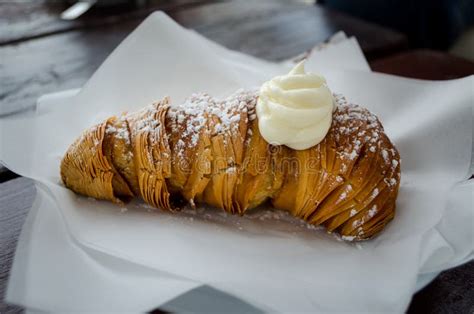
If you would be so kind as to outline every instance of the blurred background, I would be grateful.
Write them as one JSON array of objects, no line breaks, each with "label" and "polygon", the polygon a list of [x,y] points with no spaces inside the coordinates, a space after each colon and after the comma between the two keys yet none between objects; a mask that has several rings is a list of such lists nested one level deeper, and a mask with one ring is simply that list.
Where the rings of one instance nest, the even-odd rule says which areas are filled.
[{"label": "blurred background", "polygon": [[118,44],[140,24],[148,15],[157,10],[162,10],[177,22],[228,48],[272,61],[280,61],[303,54],[314,47],[329,42],[339,31],[356,38],[373,71],[420,79],[441,80],[460,78],[474,73],[474,0],[258,0],[253,1],[247,0],[0,0],[0,116],[32,108],[41,94],[82,86]]},{"label": "blurred background", "polygon": [[411,48],[426,48],[447,51],[459,56],[474,60],[474,1],[470,0],[387,0],[383,1],[371,0],[359,0],[355,1],[345,0],[321,0],[317,2],[325,6],[345,12],[358,17],[399,31],[407,36]]},{"label": "blurred background", "polygon": [[328,41],[337,33],[341,31],[350,36],[356,37],[373,71],[420,79],[440,80],[460,78],[474,73],[474,0],[253,0],[0,0],[0,116],[31,108],[40,94],[82,86],[117,45],[141,23],[153,11],[162,10],[181,25],[194,30],[225,47],[272,61],[279,61],[303,54],[317,45]]},{"label": "blurred background", "polygon": [[[467,59],[474,60],[474,0],[368,0],[287,0],[285,1],[273,1],[282,3],[299,2],[309,6],[315,5],[344,13],[353,17],[397,31],[407,37],[407,49],[424,48],[447,52]],[[0,37],[0,44],[11,42],[27,36],[40,36],[54,32],[65,31],[68,27],[77,28],[87,25],[110,23],[120,20],[137,18],[156,9],[169,9],[178,10],[185,7],[195,6],[205,3],[222,2],[226,1],[184,0],[29,0],[0,0],[0,29],[10,34]],[[241,5],[251,7],[260,1],[246,1]],[[60,17],[63,22],[57,22]]]}]

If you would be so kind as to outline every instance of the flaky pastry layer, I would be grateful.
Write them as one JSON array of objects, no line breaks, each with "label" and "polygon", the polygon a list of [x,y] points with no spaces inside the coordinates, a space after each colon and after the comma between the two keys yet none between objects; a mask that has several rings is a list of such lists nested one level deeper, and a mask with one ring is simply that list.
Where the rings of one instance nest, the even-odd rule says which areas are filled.
[{"label": "flaky pastry layer", "polygon": [[176,210],[183,199],[191,204],[205,204],[217,207],[234,214],[242,214],[268,200],[276,208],[284,210],[315,225],[324,225],[329,232],[336,232],[348,240],[365,240],[378,233],[393,218],[400,179],[400,156],[386,135],[378,118],[367,110],[359,106],[348,104],[344,97],[335,95],[337,104],[330,130],[322,143],[305,150],[293,150],[286,147],[267,143],[259,133],[255,110],[258,94],[252,91],[239,91],[226,99],[218,100],[206,94],[195,94],[179,105],[171,105],[168,97],[135,113],[110,118],[87,130],[70,146],[61,163],[61,177],[66,186],[77,193],[118,203],[126,202],[134,197],[141,197],[146,203],[164,210]]}]

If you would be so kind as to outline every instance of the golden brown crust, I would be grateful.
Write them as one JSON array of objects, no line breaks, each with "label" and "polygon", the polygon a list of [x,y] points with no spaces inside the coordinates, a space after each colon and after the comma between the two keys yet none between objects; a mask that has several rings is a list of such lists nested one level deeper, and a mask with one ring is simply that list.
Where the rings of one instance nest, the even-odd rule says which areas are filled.
[{"label": "golden brown crust", "polygon": [[127,188],[127,185],[119,173],[113,166],[109,158],[105,155],[104,142],[106,128],[108,120],[91,128],[83,133],[69,148],[62,160],[60,168],[61,177],[65,185],[72,190],[78,193],[99,199],[107,200],[122,204],[121,196],[134,196]]},{"label": "golden brown crust", "polygon": [[111,163],[117,170],[120,173],[127,184],[128,189],[132,191],[132,195],[139,195],[138,179],[136,174],[129,128],[128,123],[124,116],[119,117],[121,118],[111,117],[108,121],[105,133],[104,144],[104,154],[109,157]]},{"label": "golden brown crust", "polygon": [[165,180],[171,176],[171,153],[165,127],[165,118],[168,108],[168,98],[163,100],[129,117],[127,120],[130,126],[134,160],[136,173],[138,178],[138,183],[141,197],[150,205],[167,210],[171,210],[170,199],[170,194]]},{"label": "golden brown crust", "polygon": [[344,99],[333,115],[334,120],[326,138],[319,144],[307,150],[293,152],[301,168],[291,171],[287,171],[285,183],[273,200],[274,207],[285,209],[313,224],[323,225],[331,232],[336,232],[348,238],[361,239],[369,238],[379,231],[394,216],[395,204],[400,177],[399,156],[395,148],[383,131],[383,127],[377,118],[365,109],[355,106],[344,106]]},{"label": "golden brown crust", "polygon": [[149,205],[172,211],[171,196],[178,196],[193,204],[202,203],[221,208],[230,213],[242,214],[269,199],[275,208],[283,209],[312,224],[325,226],[328,231],[338,233],[348,240],[360,240],[369,238],[376,234],[393,218],[400,179],[400,156],[384,132],[380,121],[366,109],[348,104],[343,97],[337,96],[338,107],[333,114],[333,122],[327,135],[321,143],[307,150],[298,151],[282,146],[269,145],[260,135],[254,109],[257,98],[256,92],[239,92],[221,102],[205,94],[192,95],[184,104],[170,106],[168,98],[133,114],[111,119],[87,131],[70,147],[61,164],[61,175],[66,186],[80,194],[118,202],[134,195],[142,197]]}]

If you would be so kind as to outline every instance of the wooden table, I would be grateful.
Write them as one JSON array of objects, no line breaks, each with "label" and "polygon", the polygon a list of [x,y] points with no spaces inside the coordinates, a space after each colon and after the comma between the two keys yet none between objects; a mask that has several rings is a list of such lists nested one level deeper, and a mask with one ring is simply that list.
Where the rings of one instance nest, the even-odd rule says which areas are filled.
[{"label": "wooden table", "polygon": [[[25,110],[33,105],[38,96],[47,93],[81,86],[113,49],[128,34],[153,10],[162,9],[178,22],[227,47],[270,60],[279,60],[296,55],[323,41],[340,29],[357,37],[365,54],[377,70],[382,72],[399,68],[392,63],[384,68],[379,58],[400,52],[408,47],[405,35],[317,6],[309,6],[289,1],[256,1],[251,4],[247,1],[189,1],[183,0],[167,1],[151,0],[148,6],[125,13],[121,8],[110,10],[97,10],[77,21],[60,21],[57,16],[64,8],[59,2],[47,3],[43,1],[14,3],[10,2],[0,3],[0,104],[8,103],[10,107]],[[0,166],[0,312],[21,312],[20,308],[2,303],[8,276],[19,232],[34,198],[35,190],[32,181],[26,178],[15,178],[14,174]],[[432,283],[415,296],[409,311],[461,312],[474,309],[474,264],[470,263],[442,274]],[[419,75],[412,69],[400,74],[413,77]],[[400,59],[404,62],[411,57],[407,55]],[[460,74],[447,73],[451,76]]]}]

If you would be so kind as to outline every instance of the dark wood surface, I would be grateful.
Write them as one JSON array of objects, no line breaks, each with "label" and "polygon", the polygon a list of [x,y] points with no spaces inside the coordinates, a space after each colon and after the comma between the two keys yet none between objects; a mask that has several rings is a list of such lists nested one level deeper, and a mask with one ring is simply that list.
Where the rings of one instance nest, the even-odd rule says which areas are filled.
[{"label": "dark wood surface", "polygon": [[21,308],[6,305],[2,300],[6,290],[9,272],[12,264],[17,241],[26,216],[33,202],[36,193],[34,185],[32,180],[25,178],[17,178],[0,184],[0,313],[5,313],[8,311],[19,311]]},{"label": "dark wood surface", "polygon": [[415,50],[398,53],[392,56],[372,61],[370,65],[373,71],[408,77],[429,80],[442,80],[455,79],[474,74],[474,62],[438,51],[428,50]]},{"label": "dark wood surface", "polygon": [[[281,60],[301,53],[340,30],[357,37],[365,54],[375,69],[381,72],[394,73],[411,77],[424,74],[406,67],[401,72],[392,72],[399,69],[396,62],[404,59],[381,61],[377,58],[399,52],[407,47],[407,40],[402,34],[317,6],[308,6],[290,1],[221,1],[215,4],[210,1],[150,1],[148,6],[136,10],[120,8],[106,11],[102,9],[93,11],[77,21],[60,21],[57,16],[65,7],[58,2],[47,3],[43,0],[38,1],[0,2],[0,104],[8,103],[13,108],[26,108],[33,105],[38,96],[47,93],[82,86],[111,51],[154,9],[163,9],[178,22],[227,47],[269,60]],[[2,302],[15,247],[21,227],[35,195],[35,190],[31,180],[23,178],[13,179],[14,175],[0,167],[0,313],[21,311],[19,307],[8,306]],[[409,311],[453,312],[459,310],[469,312],[474,312],[473,300],[474,262],[442,274],[431,284],[415,296]],[[452,69],[449,75],[462,75]]]},{"label": "dark wood surface", "polygon": [[18,1],[0,1],[0,45],[6,45],[21,42],[28,40],[86,28],[96,28],[136,19],[141,20],[145,16],[156,10],[163,10],[169,12],[176,10],[181,10],[208,3],[221,1],[205,0],[148,0],[144,6],[137,8],[132,5],[124,5],[109,7],[100,7],[92,9],[80,18],[73,20],[64,20],[60,19],[60,13],[71,5],[63,1],[50,1],[44,0],[26,1],[20,0]]},{"label": "dark wood surface", "polygon": [[[171,17],[186,27],[192,28],[209,38],[229,48],[274,61],[290,57],[312,48],[315,44],[323,41],[340,29],[357,37],[366,55],[380,55],[387,51],[398,51],[406,45],[406,38],[399,33],[364,22],[333,11],[325,10],[319,7],[307,6],[286,1],[258,1],[251,6],[244,2],[233,1],[208,5],[194,6],[187,5],[181,9],[173,8],[166,11]],[[0,45],[0,101],[13,109],[32,107],[39,96],[46,93],[74,87],[80,87],[113,49],[142,21],[146,14],[132,19],[128,14],[125,19],[115,23],[110,22],[99,27],[94,24],[80,28],[73,28],[69,31],[46,36],[47,32],[37,38],[21,41],[15,39],[16,44]],[[23,33],[37,25],[29,20],[28,27],[21,28],[17,20],[13,19],[13,29],[19,28]],[[10,36],[7,28],[0,27],[0,37]],[[48,29],[54,26],[37,26],[41,29]],[[0,9],[0,16],[5,12]],[[47,25],[55,23],[50,20]],[[262,45],[262,39],[266,44]],[[144,12],[149,13],[150,9]]]},{"label": "dark wood surface", "polygon": [[[277,43],[282,42],[289,38],[296,41],[290,45],[302,48],[306,41],[305,47],[309,48],[315,43],[322,41],[337,31],[342,30],[349,35],[356,35],[368,59],[407,48],[408,42],[406,36],[398,32],[319,6],[310,6],[289,0],[244,1],[180,0],[148,0],[148,5],[136,10],[126,7],[92,10],[78,20],[68,21],[61,20],[58,16],[65,7],[60,1],[49,2],[38,0],[39,1],[0,2],[0,46],[70,31],[91,28],[95,29],[132,20],[140,21],[147,15],[156,10],[163,10],[184,26],[196,29],[210,38],[224,44],[232,45],[246,43],[243,39],[263,36]],[[267,59],[275,60],[287,57],[284,50],[281,54],[270,53]],[[255,44],[250,41],[249,46],[255,49]],[[226,2],[204,5],[213,2]],[[229,48],[238,49],[237,45]],[[243,51],[249,53],[253,51]]]}]

